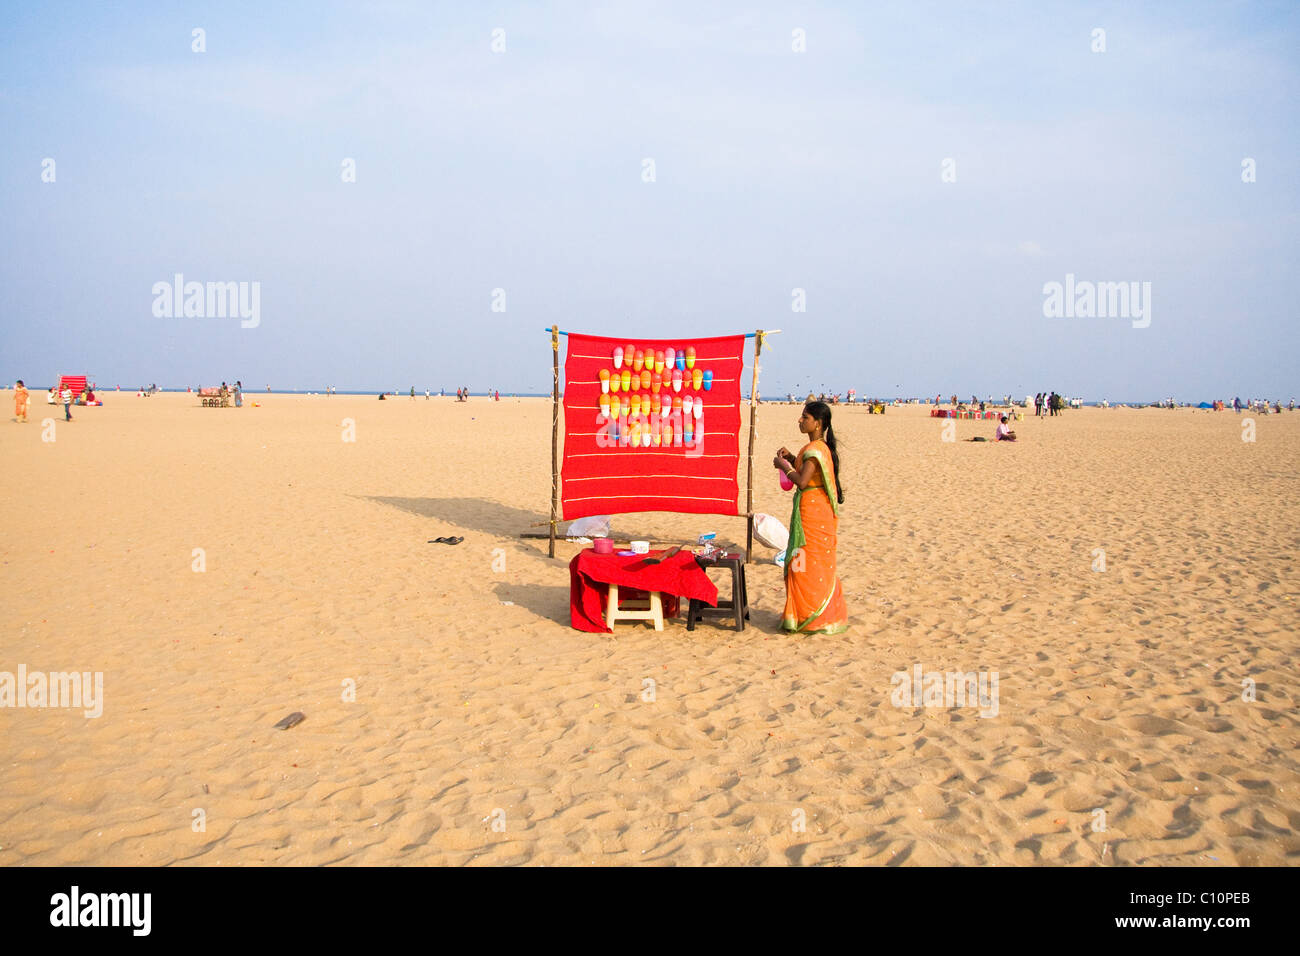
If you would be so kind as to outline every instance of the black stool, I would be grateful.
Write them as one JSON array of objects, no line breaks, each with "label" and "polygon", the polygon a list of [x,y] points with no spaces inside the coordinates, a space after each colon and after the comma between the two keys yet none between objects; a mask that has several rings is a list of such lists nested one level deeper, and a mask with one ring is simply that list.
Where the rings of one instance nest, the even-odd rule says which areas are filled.
[{"label": "black stool", "polygon": [[745,620],[749,618],[749,611],[745,578],[745,554],[741,552],[717,553],[708,556],[696,555],[696,562],[701,568],[724,567],[730,570],[732,582],[732,595],[729,601],[720,599],[717,606],[713,607],[698,599],[690,599],[687,619],[687,631],[693,631],[696,622],[709,616],[734,617],[734,630],[743,632]]}]

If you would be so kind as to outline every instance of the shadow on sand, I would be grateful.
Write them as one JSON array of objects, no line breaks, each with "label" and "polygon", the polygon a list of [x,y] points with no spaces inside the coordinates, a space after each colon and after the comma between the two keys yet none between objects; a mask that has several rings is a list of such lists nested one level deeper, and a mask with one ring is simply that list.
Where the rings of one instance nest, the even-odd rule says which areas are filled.
[{"label": "shadow on sand", "polygon": [[359,498],[396,508],[418,516],[436,519],[468,530],[501,536],[514,537],[525,531],[546,531],[546,524],[534,527],[535,523],[547,521],[548,515],[483,499],[471,498],[413,498],[378,496],[354,496]]}]

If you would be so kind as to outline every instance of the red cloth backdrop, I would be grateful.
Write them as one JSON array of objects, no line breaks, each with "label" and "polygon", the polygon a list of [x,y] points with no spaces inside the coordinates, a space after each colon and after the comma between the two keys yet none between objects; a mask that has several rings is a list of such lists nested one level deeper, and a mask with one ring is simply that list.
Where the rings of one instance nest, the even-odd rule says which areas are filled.
[{"label": "red cloth backdrop", "polygon": [[[561,493],[563,518],[651,511],[737,515],[741,385],[745,337],[741,335],[696,339],[618,339],[569,333],[564,388],[565,434]],[[610,415],[602,415],[602,368],[614,376],[628,370],[639,379],[627,359],[618,370],[614,364],[614,349],[648,351],[695,349],[694,369],[684,369],[680,392],[661,381],[658,393],[639,384],[607,394],[611,404]],[[675,410],[662,416],[664,396],[703,404],[700,418]],[[649,402],[652,412],[644,421],[638,413],[613,415],[613,403],[628,399]],[[660,443],[633,447],[627,437],[640,427],[660,436]],[[712,387],[695,389],[692,377],[695,370],[712,372]],[[665,423],[673,427],[672,445],[663,444]],[[693,441],[685,441],[689,420]]]}]

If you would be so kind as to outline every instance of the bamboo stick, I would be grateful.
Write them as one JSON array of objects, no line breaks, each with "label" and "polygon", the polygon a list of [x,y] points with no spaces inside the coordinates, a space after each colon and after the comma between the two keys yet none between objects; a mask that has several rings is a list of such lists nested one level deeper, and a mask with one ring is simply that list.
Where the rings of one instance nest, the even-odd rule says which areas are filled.
[{"label": "bamboo stick", "polygon": [[559,408],[558,324],[550,328],[553,353],[553,418],[552,441],[552,489],[551,512],[549,531],[549,556],[554,558],[556,553],[556,543],[559,491],[558,439]]},{"label": "bamboo stick", "polygon": [[747,512],[746,563],[752,563],[753,535],[753,470],[758,391],[759,360],[761,353],[764,332],[760,328],[755,335],[754,365],[752,371],[750,423],[748,449],[747,484]]}]

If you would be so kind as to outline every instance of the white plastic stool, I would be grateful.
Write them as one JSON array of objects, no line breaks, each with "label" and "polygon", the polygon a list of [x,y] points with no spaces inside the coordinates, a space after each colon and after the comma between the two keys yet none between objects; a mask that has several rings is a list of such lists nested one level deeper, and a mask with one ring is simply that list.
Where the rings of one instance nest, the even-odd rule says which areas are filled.
[{"label": "white plastic stool", "polygon": [[652,621],[656,631],[664,630],[661,592],[648,591],[648,600],[634,599],[620,607],[618,585],[611,583],[608,587],[608,599],[606,613],[606,623],[612,630],[617,621]]}]

